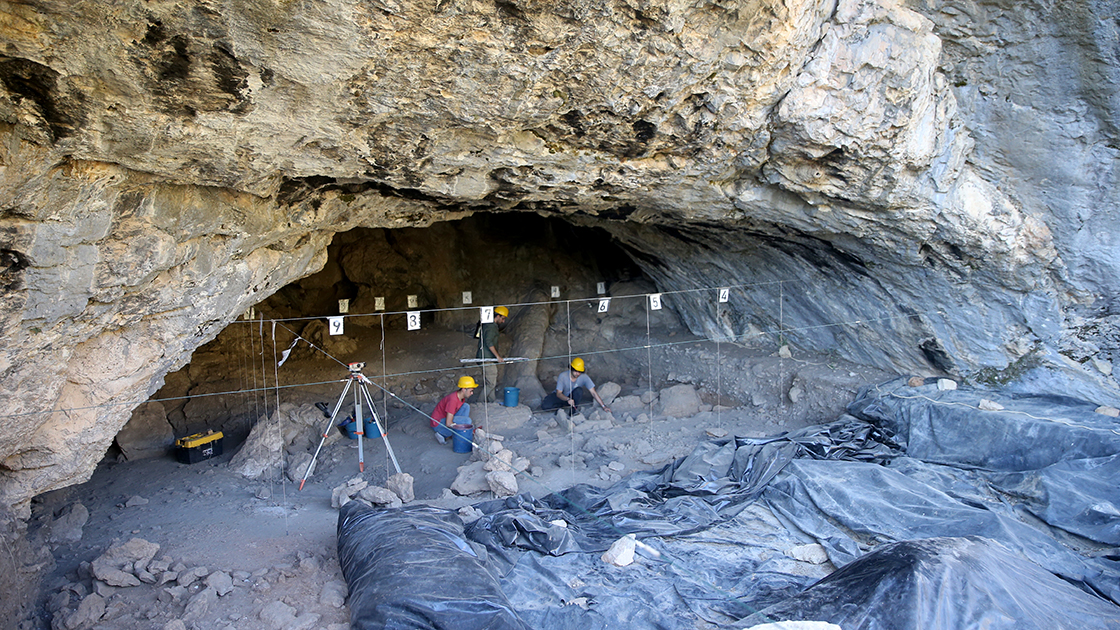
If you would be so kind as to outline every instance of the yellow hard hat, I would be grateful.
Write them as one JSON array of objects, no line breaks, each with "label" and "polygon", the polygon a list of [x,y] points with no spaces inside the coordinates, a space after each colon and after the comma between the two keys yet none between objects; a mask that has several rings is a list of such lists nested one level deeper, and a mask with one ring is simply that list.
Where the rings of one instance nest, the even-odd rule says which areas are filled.
[{"label": "yellow hard hat", "polygon": [[570,365],[572,369],[573,369],[579,372],[585,372],[585,363],[582,358],[576,357],[578,358],[573,359]]},{"label": "yellow hard hat", "polygon": [[461,376],[458,381],[458,388],[468,388],[473,389],[479,386],[471,376]]},{"label": "yellow hard hat", "polygon": [[494,315],[500,315],[504,317],[508,317],[509,311],[507,307],[503,306],[498,306],[494,308]]}]

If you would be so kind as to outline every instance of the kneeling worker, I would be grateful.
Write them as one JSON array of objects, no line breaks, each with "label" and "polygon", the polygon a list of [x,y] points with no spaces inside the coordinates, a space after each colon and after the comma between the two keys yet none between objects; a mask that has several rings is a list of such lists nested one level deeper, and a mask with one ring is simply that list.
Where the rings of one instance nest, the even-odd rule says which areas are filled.
[{"label": "kneeling worker", "polygon": [[435,433],[435,439],[441,444],[446,444],[446,438],[453,436],[452,426],[456,424],[472,424],[469,416],[470,405],[465,402],[474,392],[478,385],[471,376],[461,376],[457,384],[458,389],[444,397],[436,406],[431,415],[430,425]]},{"label": "kneeling worker", "polygon": [[570,369],[563,372],[557,377],[557,382],[555,391],[544,398],[542,405],[542,410],[552,410],[567,407],[570,415],[578,407],[583,397],[583,390],[586,389],[604,410],[609,412],[611,410],[605,404],[596,390],[593,382],[585,372],[585,361],[577,356],[570,364]]}]

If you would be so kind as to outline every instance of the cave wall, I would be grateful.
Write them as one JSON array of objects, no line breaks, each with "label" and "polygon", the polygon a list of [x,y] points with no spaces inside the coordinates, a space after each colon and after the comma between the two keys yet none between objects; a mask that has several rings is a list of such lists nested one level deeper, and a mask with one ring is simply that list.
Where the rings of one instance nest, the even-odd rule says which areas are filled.
[{"label": "cave wall", "polygon": [[[1107,375],[1117,352],[1116,21],[1107,4],[880,0],[358,2],[352,0],[220,3],[27,1],[0,7],[0,502],[26,513],[26,502],[34,494],[84,480],[134,408],[240,312],[323,266],[333,234],[362,227],[425,227],[478,212],[533,212],[601,226],[626,246],[637,264],[665,290],[699,285],[755,285],[734,299],[758,326],[800,328],[795,341],[874,364],[1014,379],[1020,386],[1092,395],[1093,400],[1116,401],[1116,381]],[[682,309],[682,316],[696,332],[749,334],[751,321],[718,321],[708,304]],[[768,280],[804,282],[791,311],[775,322]],[[813,326],[880,314],[879,325],[830,330]]]}]

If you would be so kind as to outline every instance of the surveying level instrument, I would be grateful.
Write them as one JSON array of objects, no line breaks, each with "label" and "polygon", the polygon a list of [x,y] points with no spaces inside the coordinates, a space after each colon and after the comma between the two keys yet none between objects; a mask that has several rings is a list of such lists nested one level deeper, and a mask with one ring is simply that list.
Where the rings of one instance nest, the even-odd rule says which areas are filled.
[{"label": "surveying level instrument", "polygon": [[400,468],[386,433],[383,429],[367,386],[372,383],[362,374],[362,370],[365,366],[365,362],[353,362],[348,364],[349,374],[344,380],[345,385],[341,394],[329,417],[329,421],[314,455],[308,465],[299,487],[301,491],[331,430],[335,425],[335,421],[350,389],[355,383],[353,403],[356,428],[354,432],[358,439],[359,468],[360,472],[364,472],[364,424],[363,401],[367,404],[374,424],[379,435],[383,440],[398,474],[402,472]]}]

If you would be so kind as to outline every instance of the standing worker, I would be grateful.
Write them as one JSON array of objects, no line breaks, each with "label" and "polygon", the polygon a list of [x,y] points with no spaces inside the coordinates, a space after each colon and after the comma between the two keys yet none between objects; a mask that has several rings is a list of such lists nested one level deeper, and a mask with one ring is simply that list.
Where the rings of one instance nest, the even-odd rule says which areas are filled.
[{"label": "standing worker", "polygon": [[436,406],[431,415],[430,425],[435,433],[435,439],[441,444],[446,444],[446,437],[453,437],[452,428],[454,424],[472,424],[469,416],[470,405],[465,402],[474,392],[478,385],[471,376],[461,376],[457,384],[458,389],[444,397]]},{"label": "standing worker", "polygon": [[557,377],[557,382],[555,391],[544,398],[542,405],[542,410],[552,410],[566,407],[570,416],[579,405],[583,397],[583,390],[586,389],[604,410],[610,412],[609,407],[605,404],[596,390],[593,382],[585,372],[585,361],[577,356],[570,364],[570,369],[563,372]]},{"label": "standing worker", "polygon": [[482,324],[479,330],[479,347],[476,358],[481,359],[496,359],[496,362],[486,361],[482,362],[483,376],[483,390],[482,401],[487,402],[492,402],[498,374],[497,363],[503,363],[504,359],[497,350],[499,331],[499,326],[504,324],[509,314],[507,306],[496,306],[494,310],[493,322]]}]

